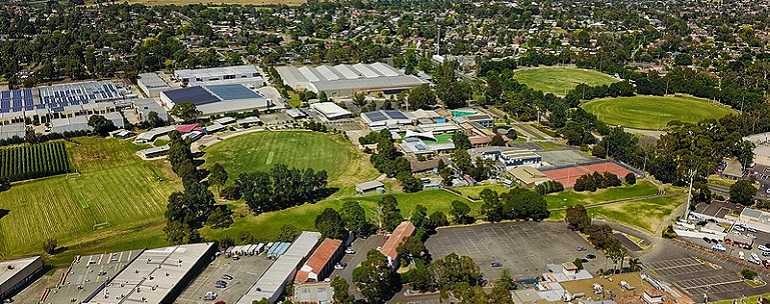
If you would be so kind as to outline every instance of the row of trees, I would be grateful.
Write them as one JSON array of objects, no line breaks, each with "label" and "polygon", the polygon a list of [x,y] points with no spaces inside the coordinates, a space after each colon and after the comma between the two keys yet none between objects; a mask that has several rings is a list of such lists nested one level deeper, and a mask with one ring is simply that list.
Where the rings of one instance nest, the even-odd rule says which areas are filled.
[{"label": "row of trees", "polygon": [[199,170],[190,150],[190,143],[182,138],[179,132],[174,131],[169,134],[170,140],[170,147],[168,159],[171,164],[173,171],[183,180],[183,190],[172,193],[169,197],[165,215],[167,220],[164,230],[166,234],[168,241],[174,244],[182,244],[200,241],[200,236],[197,231],[208,221],[214,223],[218,226],[222,221],[231,223],[231,213],[226,206],[215,206],[215,199],[206,182],[200,182],[207,174],[204,170]]},{"label": "row of trees", "polygon": [[485,216],[487,221],[494,222],[510,219],[519,219],[539,221],[545,219],[550,215],[544,197],[536,192],[527,189],[519,188],[515,188],[501,195],[490,189],[485,189],[479,194],[482,200],[481,213]]},{"label": "row of trees", "polygon": [[283,209],[321,198],[327,194],[327,174],[325,170],[316,171],[310,168],[304,169],[290,168],[282,164],[276,164],[268,171],[264,172],[242,173],[234,183],[241,196],[246,202],[250,209],[257,214],[265,212]]},{"label": "row of trees", "polygon": [[[589,240],[595,247],[604,251],[608,259],[613,262],[613,273],[619,269],[623,271],[623,262],[628,253],[614,234],[612,229],[609,225],[603,224],[593,224],[591,219],[583,205],[575,205],[567,208],[566,212],[565,221],[569,228],[580,232],[587,235]],[[631,270],[636,271],[639,265],[638,260],[632,260]]]},{"label": "row of trees", "polygon": [[[622,182],[618,176],[610,172],[606,172],[602,174],[597,171],[591,174],[586,174],[581,176],[577,179],[573,188],[575,192],[579,192],[586,191],[593,192],[599,189],[621,186]],[[627,174],[626,179],[627,181],[629,178]],[[629,175],[633,175],[633,173],[629,173]]]}]

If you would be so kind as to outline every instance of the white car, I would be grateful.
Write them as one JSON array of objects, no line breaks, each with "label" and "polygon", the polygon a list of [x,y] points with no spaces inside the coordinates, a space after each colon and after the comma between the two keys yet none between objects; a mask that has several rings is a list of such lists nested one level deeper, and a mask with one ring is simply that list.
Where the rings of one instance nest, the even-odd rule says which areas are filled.
[{"label": "white car", "polygon": [[354,254],[357,252],[351,248],[347,248],[345,251],[346,254]]},{"label": "white car", "polygon": [[765,245],[758,245],[757,248],[761,251],[766,252],[770,252],[770,248],[769,248]]},{"label": "white car", "polygon": [[744,232],[745,231],[744,227],[743,227],[739,225],[736,225],[732,228],[735,230],[740,232]]},{"label": "white car", "polygon": [[721,244],[716,244],[712,246],[711,249],[716,251],[725,252],[726,250],[726,248]]},{"label": "white car", "polygon": [[739,254],[739,259],[744,260],[745,260],[745,255],[743,251],[740,251]]}]

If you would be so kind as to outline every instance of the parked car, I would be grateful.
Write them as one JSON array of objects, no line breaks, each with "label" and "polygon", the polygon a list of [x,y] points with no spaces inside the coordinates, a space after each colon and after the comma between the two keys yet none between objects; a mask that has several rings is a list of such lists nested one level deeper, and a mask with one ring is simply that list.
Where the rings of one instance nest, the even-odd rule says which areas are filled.
[{"label": "parked car", "polygon": [[770,247],[768,247],[768,244],[764,244],[766,245],[758,245],[757,247],[760,251],[765,252],[770,252]]},{"label": "parked car", "polygon": [[711,249],[715,251],[725,252],[726,250],[726,248],[721,244],[716,244],[712,246]]},{"label": "parked car", "polygon": [[345,251],[346,254],[355,254],[356,252],[356,251],[349,247],[349,249],[348,247]]},{"label": "parked car", "polygon": [[581,246],[577,246],[576,249],[576,251],[581,252],[581,251],[585,251],[586,249],[585,247]]},{"label": "parked car", "polygon": [[592,254],[587,254],[585,257],[586,259],[591,260],[596,259],[596,255]]},{"label": "parked car", "polygon": [[494,261],[490,263],[490,266],[493,268],[497,268],[502,267],[502,264],[501,263],[497,261]]},{"label": "parked car", "polygon": [[733,229],[740,232],[744,232],[745,231],[744,227],[743,227],[740,225],[734,225]]},{"label": "parked car", "polygon": [[340,270],[345,268],[348,265],[345,263],[337,263],[336,265],[335,263],[334,269]]}]

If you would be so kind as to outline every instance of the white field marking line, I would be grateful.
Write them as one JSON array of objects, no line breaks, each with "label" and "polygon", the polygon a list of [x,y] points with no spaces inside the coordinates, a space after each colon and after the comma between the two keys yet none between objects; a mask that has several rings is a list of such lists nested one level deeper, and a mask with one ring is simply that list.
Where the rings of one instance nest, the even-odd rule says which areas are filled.
[{"label": "white field marking line", "polygon": [[689,289],[706,288],[715,287],[725,285],[733,284],[742,282],[742,280],[737,280],[733,281],[727,282],[722,282],[710,284],[701,285],[692,287],[684,287],[684,289],[691,290]]},{"label": "white field marking line", "polygon": [[695,266],[702,265],[704,264],[699,262],[693,263],[692,262],[685,264],[677,264],[673,261],[690,260],[690,258],[683,258],[685,259],[673,260],[669,260],[660,262],[661,264],[665,262],[673,262],[676,264],[672,266],[668,266],[667,267],[668,263],[664,263],[667,265],[661,265],[664,267],[657,267],[654,265],[658,263],[655,263],[651,266],[657,270],[662,270],[680,268],[691,266]]}]

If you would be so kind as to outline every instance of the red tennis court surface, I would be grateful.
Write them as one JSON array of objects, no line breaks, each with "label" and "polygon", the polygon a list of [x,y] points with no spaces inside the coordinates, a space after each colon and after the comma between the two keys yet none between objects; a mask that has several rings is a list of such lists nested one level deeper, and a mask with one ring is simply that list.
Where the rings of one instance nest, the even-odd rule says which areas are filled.
[{"label": "red tennis court surface", "polygon": [[630,171],[619,165],[613,162],[603,162],[594,164],[555,169],[542,171],[542,173],[551,179],[559,182],[566,188],[572,188],[579,177],[589,173],[591,174],[595,172],[603,173],[608,172],[612,173],[623,179]]}]

